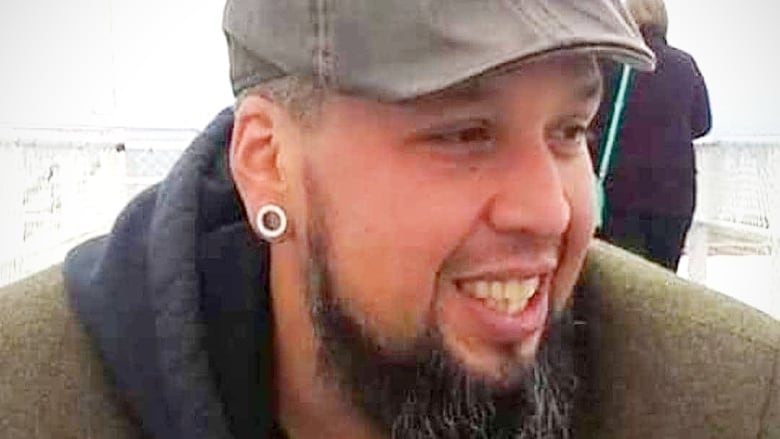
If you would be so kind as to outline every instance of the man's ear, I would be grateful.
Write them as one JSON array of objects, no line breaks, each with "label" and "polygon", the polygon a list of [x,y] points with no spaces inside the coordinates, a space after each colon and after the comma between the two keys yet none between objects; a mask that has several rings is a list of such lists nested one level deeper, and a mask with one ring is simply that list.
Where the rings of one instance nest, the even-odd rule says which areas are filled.
[{"label": "man's ear", "polygon": [[277,104],[262,95],[250,95],[244,98],[236,111],[229,155],[230,170],[238,191],[250,220],[254,221],[254,216],[261,206],[270,203],[279,205],[283,204],[286,187],[283,171],[280,167],[280,131],[284,123],[285,114]]}]

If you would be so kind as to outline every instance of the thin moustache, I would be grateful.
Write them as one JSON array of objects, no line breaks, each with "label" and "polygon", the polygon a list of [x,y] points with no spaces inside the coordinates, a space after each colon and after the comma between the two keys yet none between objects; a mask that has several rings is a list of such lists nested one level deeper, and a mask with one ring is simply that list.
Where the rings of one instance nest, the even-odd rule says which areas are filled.
[{"label": "thin moustache", "polygon": [[530,278],[538,276],[543,278],[551,274],[555,269],[557,265],[556,260],[548,260],[524,261],[521,263],[513,263],[509,261],[498,262],[483,264],[478,264],[456,273],[452,273],[451,277],[458,282],[464,282],[485,280],[496,281],[506,281],[514,279],[521,279]]},{"label": "thin moustache", "polygon": [[549,274],[555,270],[559,262],[562,249],[562,239],[549,239],[524,235],[504,236],[486,236],[479,233],[475,238],[464,242],[448,257],[442,271],[449,278],[461,280],[478,280],[482,279],[499,280],[517,278],[524,278]]}]

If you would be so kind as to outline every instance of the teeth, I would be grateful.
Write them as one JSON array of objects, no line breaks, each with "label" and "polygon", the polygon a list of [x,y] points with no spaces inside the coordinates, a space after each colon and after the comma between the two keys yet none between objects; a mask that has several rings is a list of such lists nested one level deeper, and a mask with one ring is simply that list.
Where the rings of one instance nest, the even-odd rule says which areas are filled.
[{"label": "teeth", "polygon": [[490,294],[492,298],[498,301],[504,297],[504,291],[503,284],[500,282],[495,281],[490,283]]},{"label": "teeth", "polygon": [[514,314],[525,308],[529,300],[538,288],[540,280],[538,276],[532,278],[520,280],[514,279],[507,281],[483,281],[467,282],[462,285],[462,290],[467,292],[478,299],[483,299],[485,305],[492,309],[509,314]]},{"label": "teeth", "polygon": [[491,296],[490,288],[487,282],[476,282],[475,287],[472,294],[478,298],[483,299],[487,298]]}]

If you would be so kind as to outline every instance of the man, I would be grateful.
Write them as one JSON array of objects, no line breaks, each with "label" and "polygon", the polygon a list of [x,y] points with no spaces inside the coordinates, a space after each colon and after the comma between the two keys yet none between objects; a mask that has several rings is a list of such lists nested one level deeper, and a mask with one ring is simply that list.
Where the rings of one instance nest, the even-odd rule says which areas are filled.
[{"label": "man", "polygon": [[604,244],[593,244],[592,177],[584,131],[598,108],[601,84],[594,57],[603,54],[649,69],[654,59],[618,2],[409,1],[403,0],[325,2],[231,0],[224,15],[237,108],[222,113],[182,157],[165,181],[136,198],[124,211],[110,235],[78,246],[63,266],[67,306],[58,267],[2,294],[3,327],[3,425],[7,437],[338,438],[779,437],[777,349],[780,330],[773,319],[681,280]]}]

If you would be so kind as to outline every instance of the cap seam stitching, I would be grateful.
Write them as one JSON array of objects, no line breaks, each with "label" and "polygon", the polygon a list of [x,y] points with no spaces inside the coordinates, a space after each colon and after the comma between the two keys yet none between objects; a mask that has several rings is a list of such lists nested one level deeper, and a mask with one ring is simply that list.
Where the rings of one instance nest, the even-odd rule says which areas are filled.
[{"label": "cap seam stitching", "polygon": [[317,0],[317,39],[316,60],[318,81],[324,84],[323,54],[323,50],[325,27],[324,16],[325,0]]},{"label": "cap seam stitching", "polygon": [[330,20],[331,15],[329,6],[327,0],[315,0],[313,15],[314,15],[316,39],[316,47],[314,48],[313,61],[318,83],[324,86],[329,86],[331,82],[331,72],[330,59],[332,26]]},{"label": "cap seam stitching", "polygon": [[572,28],[568,25],[556,15],[554,14],[545,2],[541,2],[540,6],[545,15],[549,18],[550,21],[554,23],[561,28],[569,35],[573,35]]},{"label": "cap seam stitching", "polygon": [[312,76],[319,82],[319,65],[317,61],[317,57],[319,52],[320,40],[319,42],[320,29],[320,25],[318,13],[318,4],[320,0],[309,0],[309,12],[313,36],[313,46],[311,49],[310,60]]},{"label": "cap seam stitching", "polygon": [[323,71],[325,78],[325,84],[332,87],[335,86],[334,61],[334,28],[333,17],[335,17],[334,9],[336,3],[334,2],[329,3],[329,0],[322,0],[324,5],[323,18],[325,25],[325,30],[323,34]]},{"label": "cap seam stitching", "polygon": [[523,6],[519,4],[518,0],[504,0],[504,3],[513,11],[524,18],[525,20],[539,32],[544,34],[546,38],[551,38],[554,36],[545,28],[547,27],[540,25],[542,24],[538,17],[526,10]]}]

